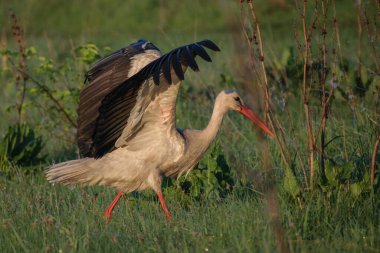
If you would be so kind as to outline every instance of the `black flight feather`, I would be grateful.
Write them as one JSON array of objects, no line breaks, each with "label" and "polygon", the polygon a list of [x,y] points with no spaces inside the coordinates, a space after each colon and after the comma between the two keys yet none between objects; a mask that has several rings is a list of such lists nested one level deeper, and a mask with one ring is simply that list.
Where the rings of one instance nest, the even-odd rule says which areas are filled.
[{"label": "black flight feather", "polygon": [[164,77],[165,77],[169,84],[172,84],[171,75],[170,67],[171,63],[171,58],[175,51],[173,51],[169,53],[167,59],[163,68]]},{"label": "black flight feather", "polygon": [[175,72],[177,76],[180,80],[184,80],[184,75],[180,61],[180,58],[181,50],[180,48],[174,56],[172,62],[173,60],[173,67]]},{"label": "black flight feather", "polygon": [[[95,116],[89,119],[85,118],[82,128],[88,125],[92,126],[78,136],[80,148],[85,156],[90,157],[99,158],[115,149],[115,143],[122,134],[124,129],[128,125],[130,115],[136,103],[139,92],[148,79],[152,77],[154,84],[159,85],[161,72],[166,80],[170,85],[172,83],[171,66],[173,66],[174,73],[180,80],[184,80],[184,72],[181,65],[187,65],[195,71],[200,70],[195,60],[195,56],[199,55],[204,60],[210,62],[211,58],[203,47],[216,51],[221,51],[214,43],[209,40],[205,40],[199,42],[183,46],[175,49],[148,64],[137,73],[110,90],[103,98]],[[100,75],[103,75],[103,69],[109,67],[108,62],[114,64],[112,57],[101,60],[99,65],[90,72],[86,77],[90,82]],[[117,51],[111,56],[116,56],[124,52]],[[90,94],[87,99],[91,98]],[[82,100],[82,104],[86,102]],[[114,70],[121,71],[120,69]]]},{"label": "black flight feather", "polygon": [[185,58],[187,62],[187,63],[193,71],[199,71],[199,68],[194,58],[195,55],[190,51],[190,48],[188,44],[185,48],[184,53]]},{"label": "black flight feather", "polygon": [[220,51],[220,50],[216,44],[209,40],[204,40],[200,42],[197,43],[212,50],[216,51]]},{"label": "black flight feather", "polygon": [[211,62],[212,61],[210,57],[207,53],[205,49],[196,43],[194,43],[193,49],[197,55],[198,55],[205,60],[209,62]]},{"label": "black flight feather", "polygon": [[153,79],[155,84],[158,85],[159,85],[159,83],[160,79],[159,79],[161,72],[161,68],[164,62],[167,61],[168,56],[170,56],[170,54],[167,54],[163,56],[162,55],[161,59],[158,63],[157,67],[154,68],[153,73]]}]

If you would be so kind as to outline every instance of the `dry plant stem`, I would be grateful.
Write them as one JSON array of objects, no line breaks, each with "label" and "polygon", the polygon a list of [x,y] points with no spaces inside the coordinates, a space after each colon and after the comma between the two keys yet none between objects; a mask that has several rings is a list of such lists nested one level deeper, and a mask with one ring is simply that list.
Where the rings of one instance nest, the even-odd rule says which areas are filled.
[{"label": "dry plant stem", "polygon": [[332,0],[333,12],[333,19],[334,33],[336,37],[337,42],[338,52],[339,58],[341,63],[343,62],[343,58],[342,54],[340,38],[339,28],[338,21],[336,15],[335,0]]},{"label": "dry plant stem", "polygon": [[280,217],[279,206],[277,196],[277,189],[275,185],[275,173],[272,171],[273,169],[269,150],[264,138],[261,135],[261,139],[259,143],[261,151],[261,155],[264,169],[268,175],[268,185],[264,189],[264,194],[266,201],[267,214],[268,216],[271,228],[275,236],[278,250],[280,252],[285,252],[285,253],[289,252],[289,247],[285,232],[282,226]]},{"label": "dry plant stem", "polygon": [[269,88],[267,76],[264,61],[264,56],[263,43],[259,24],[255,11],[254,6],[252,1],[247,1],[251,11],[251,14],[253,18],[256,25],[256,30],[258,37],[259,46],[260,52],[260,63],[262,71],[264,81],[265,89],[265,113],[268,118],[269,114],[269,107],[270,101]]},{"label": "dry plant stem", "polygon": [[[365,20],[364,24],[366,25],[368,40],[369,46],[370,44],[373,53],[372,56],[374,62],[376,67],[377,72],[380,73],[380,67],[378,58],[378,54],[376,48],[378,37],[377,35],[376,37],[377,29],[376,24],[376,20],[374,20],[375,25],[372,27],[375,29],[371,30],[371,28],[370,21],[367,12],[364,12],[364,16]],[[380,16],[380,13],[378,13],[379,14]]]},{"label": "dry plant stem", "polygon": [[[291,140],[290,141],[292,146],[295,150],[296,155],[300,163],[301,169],[304,177],[304,181],[307,189],[309,188],[308,178],[307,175],[303,158],[300,155],[298,143],[295,139],[294,136],[294,126],[292,126],[290,131],[293,133],[293,134],[290,134],[294,137],[289,139]],[[290,122],[292,122],[292,118],[290,114],[288,109],[287,110],[286,112],[289,123]]]},{"label": "dry plant stem", "polygon": [[[274,116],[273,118],[277,129],[279,129],[279,131],[282,143],[283,143],[283,147],[280,141],[276,131],[272,131],[275,133],[275,140],[277,145],[280,149],[280,154],[281,152],[282,159],[288,167],[292,170],[294,175],[295,175],[295,170],[294,165],[292,161],[288,146],[285,139],[285,136],[282,125],[280,123],[277,118],[277,117]],[[268,119],[271,127],[273,129],[275,129],[273,124],[271,116],[269,115]]]},{"label": "dry plant stem", "polygon": [[374,0],[377,6],[377,11],[378,11],[377,15],[380,16],[380,1],[378,0]]},{"label": "dry plant stem", "polygon": [[307,86],[306,82],[307,74],[307,70],[309,54],[309,48],[314,24],[316,20],[317,15],[316,15],[313,23],[310,27],[308,33],[306,26],[306,20],[305,22],[307,0],[304,0],[303,5],[303,10],[301,18],[302,19],[302,23],[304,39],[305,44],[303,72],[303,92],[304,108],[307,127],[308,138],[309,148],[309,154],[310,176],[310,188],[313,189],[314,179],[314,143],[313,134],[310,117],[309,111],[308,98]]},{"label": "dry plant stem", "polygon": [[[299,152],[296,152],[296,154],[300,162],[301,168],[303,173],[305,184],[307,189],[309,189],[309,184],[306,171],[304,163],[302,157],[301,157]],[[299,149],[296,143],[298,143],[292,139],[292,143],[294,147],[298,150],[299,150]]]},{"label": "dry plant stem", "polygon": [[[273,167],[271,163],[271,159],[269,156],[269,150],[265,140],[261,139],[260,144],[262,152],[262,159],[264,168],[270,176],[268,182],[269,186],[264,194],[267,201],[268,215],[269,221],[273,232],[275,236],[278,250],[285,253],[289,252],[289,247],[284,230],[280,221],[279,208],[277,196],[277,191],[275,186],[274,173],[271,171]],[[265,89],[265,111],[267,118],[274,133],[276,142],[280,149],[282,158],[285,163],[289,166],[288,162],[285,157],[283,149],[273,125],[269,112],[270,108],[269,109],[270,100],[267,77],[265,69],[264,60],[263,45],[259,26],[254,10],[252,1],[248,0],[248,3],[250,7],[252,16],[255,22],[256,26],[256,30],[258,37],[260,48],[260,62],[262,70],[262,74],[264,79]],[[249,45],[251,62],[254,62],[253,58],[252,49],[252,44],[242,18],[242,3],[245,2],[241,0],[240,3],[241,11],[240,15],[243,32]],[[252,65],[252,66],[256,72],[254,65]]]},{"label": "dry plant stem", "polygon": [[371,175],[370,180],[372,187],[374,184],[375,173],[376,161],[376,157],[378,149],[378,148],[380,141],[380,134],[378,137],[377,135],[377,139],[376,142],[374,146],[372,157],[371,166]]},{"label": "dry plant stem", "polygon": [[[26,93],[26,82],[27,78],[26,71],[27,73],[26,66],[25,44],[25,40],[23,31],[20,26],[18,19],[14,12],[10,9],[10,16],[13,24],[12,25],[12,33],[18,45],[19,55],[19,67],[21,71],[18,73],[21,74],[16,76],[16,89],[21,93],[16,103],[16,106],[18,114],[18,120],[20,124],[22,120],[22,111]],[[20,82],[21,80],[21,84],[20,86]]]},{"label": "dry plant stem", "polygon": [[[332,41],[332,56],[333,54],[332,60],[333,58],[332,67],[332,82],[335,82],[337,76],[337,72],[339,64],[343,64],[342,52],[341,51],[340,37],[339,32],[338,21],[336,15],[335,3],[334,0],[332,0],[331,3],[333,10],[333,14],[332,37],[331,35]],[[337,88],[334,83],[331,84],[333,84],[331,88],[332,91],[336,89],[338,89]],[[338,50],[337,52],[336,48],[337,46]]]},{"label": "dry plant stem", "polygon": [[[25,74],[27,79],[30,80],[40,88],[49,98],[55,105],[57,110],[62,113],[71,125],[72,127],[76,128],[77,126],[75,122],[61,104],[54,96],[48,87],[47,87],[39,82],[31,76],[26,72]],[[11,64],[17,71],[22,72],[22,68],[21,70],[11,59],[8,59],[8,60]]]},{"label": "dry plant stem", "polygon": [[[0,43],[0,50],[2,51],[7,48],[7,39],[5,29],[3,28],[1,32]],[[1,66],[2,70],[6,70],[8,69],[7,64],[6,56],[2,56],[1,59]]]},{"label": "dry plant stem", "polygon": [[348,160],[348,155],[347,151],[346,138],[345,128],[343,126],[342,130],[343,134],[343,141],[344,155],[346,160]]},{"label": "dry plant stem", "polygon": [[[274,133],[274,138],[280,150],[281,157],[286,165],[294,170],[291,164],[290,154],[288,160],[286,157],[285,152],[283,147],[275,130],[274,125],[269,113],[270,96],[269,91],[267,77],[265,69],[264,59],[263,44],[260,29],[257,18],[255,14],[252,2],[248,1],[248,3],[250,6],[251,14],[253,18],[255,23],[258,36],[258,42],[260,46],[260,62],[262,71],[262,75],[264,79],[265,91],[265,104],[268,105],[268,111],[266,111],[266,117],[268,120],[270,126]],[[242,27],[243,33],[248,43],[251,66],[258,78],[260,78],[260,75],[257,70],[254,59],[254,55],[252,53],[252,38],[249,37],[248,32],[243,20],[243,0],[240,3],[240,20]],[[252,28],[252,36],[254,36],[254,28]],[[285,140],[284,136],[282,140]],[[289,153],[288,149],[286,153]],[[285,146],[287,148],[286,143]]]},{"label": "dry plant stem", "polygon": [[268,210],[270,222],[272,229],[274,232],[277,244],[278,252],[285,253],[286,253],[290,252],[287,238],[286,237],[285,232],[282,226],[280,219],[278,210],[279,210],[277,198],[277,192],[275,188],[269,190],[269,191],[266,195],[267,202],[269,207]]},{"label": "dry plant stem", "polygon": [[[278,136],[277,131],[275,131],[274,125],[271,117],[269,113],[268,114],[268,121],[271,129],[273,129],[274,137],[275,140],[278,147],[279,147],[281,156],[283,161],[286,165],[287,166],[291,168],[294,174],[294,169],[292,165],[291,167],[291,163],[290,154],[289,156],[289,160],[287,159],[284,151],[284,147],[282,145]],[[285,147],[287,148],[286,144],[285,142]],[[289,152],[287,149],[287,153],[289,154]],[[279,124],[279,123],[277,124],[281,127]],[[283,140],[285,140],[284,138],[283,136]],[[280,133],[282,133],[281,130]]]},{"label": "dry plant stem", "polygon": [[357,59],[358,61],[357,72],[360,78],[361,74],[362,56],[362,50],[361,52],[362,44],[362,39],[363,35],[362,30],[361,13],[361,0],[358,0],[357,3],[357,13],[358,31],[358,44]]},{"label": "dry plant stem", "polygon": [[377,17],[380,18],[380,0],[374,0],[376,4],[377,8]]},{"label": "dry plant stem", "polygon": [[[246,40],[248,44],[249,59],[252,70],[253,70],[258,78],[260,78],[260,76],[257,70],[256,62],[254,60],[254,56],[252,50],[252,44],[253,38],[250,37],[248,33],[247,29],[244,22],[243,15],[243,1],[241,1],[240,4],[240,21],[242,29],[242,31]],[[254,33],[253,31],[252,33]]]},{"label": "dry plant stem", "polygon": [[[321,82],[322,96],[321,107],[322,105],[321,134],[321,141],[320,148],[321,152],[320,154],[321,170],[323,179],[325,179],[325,140],[326,126],[328,115],[328,102],[326,96],[326,90],[325,86],[326,82],[327,62],[327,52],[326,43],[327,27],[326,22],[327,24],[327,16],[328,10],[329,0],[327,0],[326,5],[324,0],[322,0],[321,5],[323,17],[322,38],[322,51],[323,61],[322,78]],[[331,89],[329,94],[333,93]]]}]

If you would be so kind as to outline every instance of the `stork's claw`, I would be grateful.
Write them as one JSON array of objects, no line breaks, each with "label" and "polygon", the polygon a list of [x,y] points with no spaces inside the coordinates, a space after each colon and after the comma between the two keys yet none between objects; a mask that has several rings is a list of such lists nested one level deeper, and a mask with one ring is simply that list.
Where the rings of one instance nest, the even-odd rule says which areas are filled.
[{"label": "stork's claw", "polygon": [[104,213],[104,216],[107,217],[106,225],[107,224],[110,222],[111,217],[111,213],[108,209],[108,207]]},{"label": "stork's claw", "polygon": [[106,210],[105,209],[104,216],[107,217],[107,221],[106,224],[108,224],[110,222],[111,216],[113,209],[121,197],[122,197],[123,193],[124,192],[119,192],[118,194]]}]

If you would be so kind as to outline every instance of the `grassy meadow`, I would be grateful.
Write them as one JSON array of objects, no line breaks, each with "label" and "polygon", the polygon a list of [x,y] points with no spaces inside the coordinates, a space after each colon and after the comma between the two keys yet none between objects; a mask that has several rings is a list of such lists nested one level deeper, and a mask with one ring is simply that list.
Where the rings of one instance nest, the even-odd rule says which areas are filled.
[{"label": "grassy meadow", "polygon": [[[201,1],[150,0],[144,1],[76,1],[16,0],[0,2],[0,119],[0,252],[380,252],[380,205],[379,174],[380,152],[376,147],[380,139],[379,1],[308,1],[303,14],[304,1],[252,1],[253,5],[227,0]],[[236,88],[250,107],[273,125],[276,137],[264,137],[248,120],[233,112],[228,113],[215,143],[195,169],[178,180],[165,180],[163,191],[173,219],[168,223],[152,190],[131,194],[121,199],[114,210],[111,222],[107,225],[103,213],[117,193],[114,189],[102,186],[86,187],[68,187],[48,184],[44,176],[44,169],[53,163],[74,159],[79,156],[75,138],[76,109],[85,71],[96,61],[110,52],[134,42],[140,38],[151,40],[163,53],[181,45],[205,39],[213,40],[221,49],[219,53],[210,52],[212,64],[196,58],[201,72],[187,71],[177,102],[177,125],[181,128],[203,128],[208,122],[216,95],[224,88]],[[257,27],[252,13],[256,14],[259,22]],[[270,110],[265,107],[269,98]]]}]

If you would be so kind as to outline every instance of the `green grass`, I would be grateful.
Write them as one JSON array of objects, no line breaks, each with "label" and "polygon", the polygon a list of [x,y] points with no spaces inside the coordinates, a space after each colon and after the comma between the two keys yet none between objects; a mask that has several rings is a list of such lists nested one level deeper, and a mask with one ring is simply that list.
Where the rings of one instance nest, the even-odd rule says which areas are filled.
[{"label": "green grass", "polygon": [[[184,206],[174,195],[167,191],[166,198],[173,217],[172,222],[167,222],[157,200],[151,195],[136,195],[121,199],[115,209],[111,222],[107,225],[102,213],[115,196],[115,191],[105,187],[68,188],[60,185],[51,186],[40,174],[30,178],[21,177],[12,181],[0,179],[0,215],[0,248],[1,252],[149,252],[273,252],[276,248],[275,241],[266,217],[266,205],[261,196],[252,192],[239,193],[235,192],[222,201],[211,200],[199,202],[195,200]],[[379,200],[373,201],[369,196],[354,204],[343,197],[340,202],[333,204],[317,194],[311,196],[308,204],[300,208],[295,208],[294,204],[280,196],[282,214],[281,218],[292,252],[377,252],[380,241],[377,235],[380,231],[378,223],[380,217],[378,213]]]},{"label": "green grass", "polygon": [[[277,252],[276,241],[268,217],[270,210],[264,196],[270,175],[263,168],[257,130],[240,115],[230,111],[225,119],[218,140],[234,174],[235,186],[225,199],[205,198],[193,199],[170,188],[164,188],[167,203],[174,219],[168,223],[153,192],[129,195],[121,200],[116,207],[110,224],[106,225],[103,212],[116,195],[115,190],[107,187],[67,187],[50,184],[45,180],[43,170],[51,163],[76,158],[75,132],[60,115],[50,108],[51,104],[42,94],[30,92],[24,117],[45,140],[43,154],[47,156],[46,163],[33,167],[13,167],[11,172],[0,172],[0,252]],[[262,100],[254,77],[245,69],[248,60],[245,42],[241,38],[238,16],[238,5],[232,1],[223,0],[213,1],[103,1],[85,2],[69,1],[64,4],[53,1],[34,0],[22,1],[0,1],[1,44],[7,48],[16,51],[6,10],[10,8],[15,10],[26,33],[26,45],[35,47],[39,55],[53,60],[55,71],[65,64],[69,66],[57,80],[49,80],[50,71],[36,72],[39,61],[34,58],[28,62],[29,71],[36,78],[53,89],[74,116],[76,105],[75,99],[64,97],[67,88],[78,88],[82,84],[84,72],[89,66],[80,62],[75,48],[89,42],[95,43],[103,54],[105,45],[115,50],[139,38],[148,38],[164,52],[183,44],[207,38],[213,40],[223,50],[219,53],[211,53],[212,63],[198,62],[201,70],[198,74],[188,70],[180,92],[177,107],[177,125],[182,128],[203,128],[211,115],[214,98],[221,89],[233,87],[238,89],[247,103],[256,111],[260,112]],[[305,122],[299,82],[295,76],[288,76],[289,88],[283,91],[275,77],[270,78],[273,106],[276,114],[283,125],[285,135],[295,166],[296,189],[301,191],[294,198],[287,185],[292,183],[285,173],[287,169],[281,159],[279,151],[273,139],[267,138],[273,166],[279,203],[279,219],[283,227],[291,252],[380,252],[380,203],[378,178],[375,188],[371,188],[367,179],[374,142],[379,132],[379,104],[378,99],[380,79],[374,68],[372,53],[365,34],[363,41],[363,76],[375,78],[365,96],[347,100],[337,90],[333,99],[327,126],[326,140],[333,140],[326,149],[329,169],[334,175],[331,182],[324,185],[319,182],[314,192],[306,189],[298,155],[306,165],[308,148]],[[299,13],[289,0],[289,7],[283,9],[264,0],[256,3],[264,40],[268,73],[282,72],[287,66],[301,73],[302,63],[295,55],[292,59],[301,65],[289,65],[281,59],[296,48],[293,29],[300,26]],[[340,27],[343,56],[349,67],[346,78],[339,84],[346,92],[355,87],[354,73],[356,66],[357,34],[354,2],[336,1],[337,15]],[[4,134],[9,125],[17,121],[14,105],[17,93],[14,87],[14,75],[9,64],[2,61],[0,75],[0,136]],[[319,126],[318,92],[314,90],[311,101],[312,125],[315,133]],[[372,1],[361,1],[372,19],[377,10],[371,6]],[[314,48],[314,59],[320,58],[319,51]],[[276,61],[281,63],[279,69],[273,69]],[[286,106],[281,105],[282,99],[286,99]],[[316,168],[320,167],[317,156]]]}]

